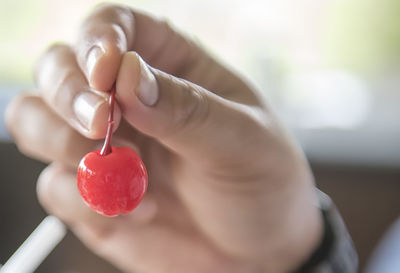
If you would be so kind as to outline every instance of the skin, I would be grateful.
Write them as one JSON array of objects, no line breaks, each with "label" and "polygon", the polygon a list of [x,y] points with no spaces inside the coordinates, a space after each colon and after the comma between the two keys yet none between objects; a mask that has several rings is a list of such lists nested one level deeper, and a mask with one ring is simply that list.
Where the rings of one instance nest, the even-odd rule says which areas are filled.
[{"label": "skin", "polygon": [[[7,110],[6,120],[20,150],[27,155],[50,163],[38,179],[38,194],[40,202],[48,212],[62,219],[89,248],[124,271],[149,273],[164,272],[234,272],[289,272],[302,264],[318,246],[322,232],[321,217],[318,209],[312,175],[302,153],[283,128],[262,97],[240,77],[219,63],[193,42],[179,34],[164,22],[122,6],[102,5],[97,7],[84,22],[75,45],[58,44],[49,48],[39,60],[35,70],[36,88],[15,98]],[[107,218],[93,212],[82,202],[76,187],[76,169],[82,156],[94,149],[99,149],[106,131],[108,106],[106,101],[110,88],[115,81],[117,87],[115,116],[117,129],[114,136],[114,146],[130,146],[141,155],[149,172],[149,190],[141,204],[129,215]],[[155,104],[149,106],[141,102],[137,94],[141,81],[140,56],[157,80],[158,98]],[[76,101],[79,96],[90,97],[93,105],[85,108],[85,120],[75,114]],[[103,53],[87,54],[96,45]]]}]

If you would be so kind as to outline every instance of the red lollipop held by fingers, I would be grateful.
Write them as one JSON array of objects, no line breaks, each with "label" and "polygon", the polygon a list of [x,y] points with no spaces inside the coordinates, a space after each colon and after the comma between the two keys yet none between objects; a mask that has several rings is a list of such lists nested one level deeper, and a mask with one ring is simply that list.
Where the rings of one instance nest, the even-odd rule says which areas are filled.
[{"label": "red lollipop held by fingers", "polygon": [[92,151],[85,155],[80,162],[77,174],[77,184],[80,194],[85,202],[90,208],[103,215],[108,216],[116,216],[120,214],[127,214],[137,207],[144,195],[147,189],[148,181],[147,171],[143,162],[136,152],[129,148],[125,147],[116,148],[111,146],[111,142],[113,126],[113,118],[115,94],[115,83],[111,92],[109,102],[110,108],[107,132],[104,144],[101,150]]}]

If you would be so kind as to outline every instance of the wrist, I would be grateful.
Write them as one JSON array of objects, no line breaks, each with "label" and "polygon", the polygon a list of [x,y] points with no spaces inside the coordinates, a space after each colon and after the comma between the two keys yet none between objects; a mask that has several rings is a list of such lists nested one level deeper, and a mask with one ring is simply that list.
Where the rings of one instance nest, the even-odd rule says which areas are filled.
[{"label": "wrist", "polygon": [[285,273],[294,271],[307,261],[318,247],[323,239],[324,229],[322,214],[318,206],[317,197],[312,187],[305,190],[308,194],[297,194],[296,200],[291,200],[286,212],[286,220],[284,225],[280,225],[279,231],[271,240],[270,248],[271,252],[263,264],[263,272],[268,273]]},{"label": "wrist", "polygon": [[294,273],[354,273],[358,271],[358,258],[354,246],[343,221],[339,213],[330,198],[326,195],[318,190],[317,189],[321,213],[323,217],[324,231],[322,240],[318,247],[308,259]]}]

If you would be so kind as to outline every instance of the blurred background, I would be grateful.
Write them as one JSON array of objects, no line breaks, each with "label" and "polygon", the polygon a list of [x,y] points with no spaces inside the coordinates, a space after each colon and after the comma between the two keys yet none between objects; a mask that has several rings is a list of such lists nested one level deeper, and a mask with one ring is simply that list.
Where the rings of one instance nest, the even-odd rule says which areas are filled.
[{"label": "blurred background", "polygon": [[[390,263],[390,255],[399,251],[400,237],[394,221],[400,216],[400,6],[400,0],[250,0],[246,1],[230,0],[215,1],[211,0],[133,0],[113,2],[127,4],[166,19],[179,29],[195,39],[221,60],[243,74],[263,92],[305,151],[312,165],[318,186],[332,197],[339,208],[348,226],[360,257],[361,272],[398,272],[400,265],[381,268]],[[80,23],[98,1],[90,0],[0,0],[0,112],[3,116],[6,105],[14,95],[22,90],[33,86],[32,68],[37,57],[53,41],[73,42]],[[0,126],[1,149],[0,218],[0,264],[4,263],[45,215],[38,205],[35,194],[35,181],[44,165],[20,155],[9,136],[1,117]],[[119,272],[90,254],[71,233],[36,272]],[[378,242],[391,226],[393,227],[382,244]]]}]

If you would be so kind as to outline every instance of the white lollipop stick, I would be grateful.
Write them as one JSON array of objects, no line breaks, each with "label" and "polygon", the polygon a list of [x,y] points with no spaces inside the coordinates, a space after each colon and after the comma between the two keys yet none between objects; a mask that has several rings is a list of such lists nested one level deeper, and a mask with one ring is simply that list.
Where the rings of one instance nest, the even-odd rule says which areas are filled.
[{"label": "white lollipop stick", "polygon": [[35,270],[65,236],[66,232],[66,228],[62,222],[53,216],[48,216],[42,220],[42,221],[24,242],[2,267],[0,267],[0,273],[33,273]]}]

